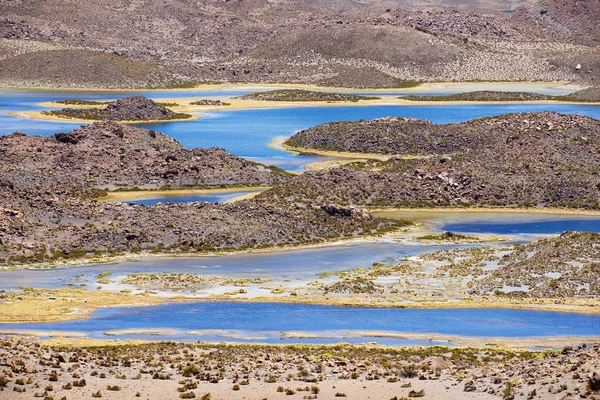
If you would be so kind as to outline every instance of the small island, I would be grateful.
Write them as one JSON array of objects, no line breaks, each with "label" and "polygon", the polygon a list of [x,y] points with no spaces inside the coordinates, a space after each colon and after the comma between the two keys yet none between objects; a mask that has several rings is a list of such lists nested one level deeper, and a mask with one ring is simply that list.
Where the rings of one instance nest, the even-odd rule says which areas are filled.
[{"label": "small island", "polygon": [[[339,152],[350,153],[363,162],[348,163],[339,168],[332,168],[312,174],[307,172],[296,179],[294,191],[287,198],[295,197],[296,201],[325,198],[332,202],[373,207],[464,207],[577,208],[595,210],[600,208],[598,201],[598,135],[600,131],[600,121],[585,116],[560,114],[552,112],[509,114],[475,119],[457,124],[437,124],[421,119],[396,117],[362,121],[330,122],[298,132],[283,144],[289,149],[326,155]],[[372,154],[387,157],[364,162]],[[274,195],[273,191],[263,195]]]},{"label": "small island", "polygon": [[476,91],[447,95],[431,96],[413,95],[398,97],[404,100],[424,102],[515,102],[538,101],[553,101],[562,102],[591,103],[600,102],[600,88],[588,88],[566,95],[554,95],[525,92],[485,91]]},{"label": "small island", "polygon": [[250,94],[239,97],[240,99],[247,100],[272,101],[313,102],[311,101],[326,102],[357,102],[361,100],[376,100],[380,99],[379,97],[367,96],[360,96],[349,94],[313,91],[297,89],[282,89],[278,90],[275,90]]},{"label": "small island", "polygon": [[195,105],[206,106],[206,105],[211,106],[228,106],[231,104],[220,100],[206,99],[201,99],[199,100],[188,103],[191,105]]},{"label": "small island", "polygon": [[[46,111],[42,112],[43,115],[64,118],[90,120],[97,121],[101,120],[120,121],[146,121],[183,120],[192,118],[191,114],[177,113],[170,110],[163,105],[155,102],[143,96],[134,96],[107,103],[106,108],[65,108],[60,110]],[[97,102],[81,100],[66,100],[62,103],[73,105],[101,105],[105,103]]]}]

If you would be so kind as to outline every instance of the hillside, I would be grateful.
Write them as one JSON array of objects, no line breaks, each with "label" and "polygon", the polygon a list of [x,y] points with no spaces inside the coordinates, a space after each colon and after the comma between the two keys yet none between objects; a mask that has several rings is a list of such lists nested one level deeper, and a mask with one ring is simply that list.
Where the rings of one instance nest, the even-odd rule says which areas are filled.
[{"label": "hillside", "polygon": [[160,133],[110,122],[102,122],[50,137],[30,136],[20,133],[0,138],[0,224],[0,262],[11,263],[53,261],[60,259],[76,259],[95,254],[137,253],[143,250],[158,252],[202,252],[236,250],[318,242],[349,237],[385,229],[396,224],[372,219],[369,215],[356,209],[321,203],[300,206],[289,201],[249,200],[228,204],[200,203],[161,203],[150,206],[97,201],[104,189],[218,187],[284,184],[289,178],[288,174],[229,154],[220,149],[185,149],[176,141]]},{"label": "hillside", "polygon": [[600,45],[600,34],[597,24],[600,19],[600,0],[587,0],[583,1],[579,0],[537,0],[520,9],[511,18],[521,24],[534,24],[544,35],[548,35],[559,39],[592,46],[596,46]]},{"label": "hillside", "polygon": [[[205,82],[295,82],[352,87],[401,87],[405,81],[463,81],[468,80],[553,81],[566,80],[587,84],[596,82],[600,65],[600,53],[596,47],[598,34],[594,29],[597,19],[596,1],[573,5],[555,0],[545,8],[549,11],[540,17],[540,6],[529,4],[509,18],[491,1],[446,2],[424,1],[391,2],[385,5],[341,0],[337,2],[298,1],[274,2],[263,0],[200,1],[178,0],[167,2],[156,0],[94,2],[89,0],[34,3],[21,0],[0,3],[0,84],[25,86],[142,87],[176,87]],[[514,0],[502,7],[513,9],[522,3]],[[582,64],[582,71],[574,70],[577,64]]]},{"label": "hillside", "polygon": [[0,137],[0,156],[4,162],[0,165],[1,177],[21,186],[29,187],[39,185],[50,187],[60,185],[114,189],[118,188],[203,187],[210,187],[271,184],[280,180],[281,172],[229,154],[219,148],[203,149],[186,149],[178,142],[160,133],[110,122],[99,122],[67,133],[58,133],[50,137],[30,136],[20,133]]},{"label": "hillside", "polygon": [[600,121],[587,117],[544,112],[505,115],[478,119],[458,124],[438,125],[422,120],[402,118],[392,118],[369,121],[330,123],[299,132],[286,143],[301,148],[397,155],[386,161],[347,164],[342,167],[303,174],[284,187],[262,194],[264,196],[335,201],[341,204],[408,207],[465,206],[493,206],[599,208],[600,184],[598,177],[600,161]]}]

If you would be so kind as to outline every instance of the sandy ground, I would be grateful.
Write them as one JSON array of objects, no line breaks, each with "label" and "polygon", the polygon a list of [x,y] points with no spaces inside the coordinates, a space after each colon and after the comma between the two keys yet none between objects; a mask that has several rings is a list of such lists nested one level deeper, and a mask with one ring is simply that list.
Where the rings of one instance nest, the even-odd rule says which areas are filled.
[{"label": "sandy ground", "polygon": [[4,379],[0,399],[26,399],[50,396],[55,398],[88,399],[100,391],[103,398],[114,399],[137,398],[157,400],[178,399],[181,393],[195,393],[189,398],[219,399],[332,399],[336,398],[384,400],[417,397],[428,399],[558,399],[593,398],[594,392],[588,386],[593,373],[600,364],[600,348],[596,345],[553,351],[533,352],[503,349],[394,348],[367,345],[295,346],[228,345],[125,342],[76,339],[62,339],[38,342],[11,337],[0,339],[0,374]]},{"label": "sandy ground", "polygon": [[[216,189],[187,189],[165,190],[132,191],[123,191],[109,192],[108,195],[99,199],[101,201],[117,201],[121,202],[126,201],[164,197],[192,195],[198,195],[224,193],[243,191],[266,190],[270,187],[240,187],[238,188]],[[239,201],[243,199],[249,199],[261,193],[259,192],[244,195],[228,201],[229,202]]]},{"label": "sandy ground", "polygon": [[600,211],[596,210],[558,209],[560,208],[532,208],[486,207],[470,208],[448,207],[442,207],[438,208],[368,208],[367,211],[375,216],[385,218],[392,218],[397,215],[403,213],[423,213],[423,220],[432,219],[430,214],[447,213],[463,213],[467,214],[482,213],[515,213],[554,214],[577,215],[586,215],[593,216],[600,215]]},{"label": "sandy ground", "polygon": [[[78,123],[90,123],[99,122],[99,120],[91,120],[72,118],[54,116],[50,115],[46,115],[41,112],[37,111],[24,111],[20,112],[8,112],[7,115],[15,116],[20,118],[24,118],[40,120],[53,121],[64,121]],[[118,121],[118,122],[126,124],[160,123],[173,122],[182,122],[196,120],[200,119],[201,117],[193,114],[191,118],[183,119],[157,120],[129,121]]]}]

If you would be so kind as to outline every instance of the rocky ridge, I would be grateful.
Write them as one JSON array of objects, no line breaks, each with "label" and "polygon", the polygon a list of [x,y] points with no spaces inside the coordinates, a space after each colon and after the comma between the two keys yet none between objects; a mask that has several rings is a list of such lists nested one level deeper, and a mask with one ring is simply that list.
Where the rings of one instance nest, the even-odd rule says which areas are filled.
[{"label": "rocky ridge", "polygon": [[161,105],[143,96],[134,96],[108,103],[104,109],[90,108],[65,108],[61,110],[43,112],[43,114],[62,117],[91,120],[132,121],[156,121],[180,119],[188,119],[192,117],[190,114],[176,113]]},{"label": "rocky ridge", "polygon": [[413,101],[463,101],[484,102],[533,101],[548,101],[546,100],[565,102],[600,102],[600,88],[593,87],[586,89],[580,90],[567,95],[548,95],[526,92],[479,91],[460,93],[450,95],[430,96],[423,96],[409,95],[400,98]]},{"label": "rocky ridge", "polygon": [[313,101],[336,102],[356,102],[360,100],[368,100],[379,99],[379,97],[367,96],[359,96],[350,94],[323,92],[295,89],[281,89],[271,91],[259,92],[242,96],[239,98],[246,100],[271,101],[300,101]]},{"label": "rocky ridge", "polygon": [[284,187],[262,195],[274,197],[279,189],[280,195],[300,199],[327,199],[345,204],[373,206],[419,207],[448,206],[499,206],[599,208],[600,182],[598,178],[600,131],[600,121],[587,117],[544,112],[505,115],[478,119],[458,124],[438,125],[423,120],[392,118],[369,121],[328,123],[301,132],[292,137],[286,144],[305,149],[312,149],[397,155],[386,161],[372,161],[365,163],[346,164],[342,167],[303,174]]},{"label": "rocky ridge", "polygon": [[9,180],[20,187],[67,185],[107,190],[140,188],[144,189],[202,187],[214,187],[271,185],[285,178],[285,173],[274,167],[267,167],[229,154],[220,148],[202,149],[186,149],[178,142],[158,132],[129,126],[107,121],[84,126],[71,132],[61,132],[50,137],[30,136],[20,133],[0,137],[0,156],[3,160],[0,169],[4,180]]},{"label": "rocky ridge", "polygon": [[286,245],[297,245],[351,237],[391,228],[397,224],[372,219],[369,215],[358,210],[326,203],[296,204],[292,202],[255,199],[229,204],[197,203],[161,203],[151,206],[104,202],[96,200],[107,189],[138,189],[250,186],[282,184],[289,179],[288,174],[274,167],[268,167],[233,156],[220,149],[185,149],[176,141],[159,133],[109,122],[102,122],[50,137],[29,136],[19,133],[0,138],[1,171],[0,192],[0,260],[5,263],[26,263],[75,259],[93,255],[153,252],[191,252],[230,251]]}]

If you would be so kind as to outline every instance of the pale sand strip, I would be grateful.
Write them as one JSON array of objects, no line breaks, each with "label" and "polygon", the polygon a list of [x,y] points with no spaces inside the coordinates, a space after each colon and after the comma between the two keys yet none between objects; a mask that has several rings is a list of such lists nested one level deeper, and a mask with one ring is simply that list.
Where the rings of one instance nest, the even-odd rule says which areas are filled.
[{"label": "pale sand strip", "polygon": [[322,338],[331,339],[366,338],[388,338],[406,340],[416,340],[448,344],[449,345],[459,347],[487,347],[492,346],[518,348],[547,347],[554,347],[571,346],[579,344],[596,342],[600,341],[600,336],[566,336],[544,337],[471,337],[455,335],[434,334],[436,333],[427,334],[408,332],[368,331],[343,331],[338,334],[312,332],[308,331],[290,331],[288,332],[282,332],[281,337],[295,339],[309,339]]},{"label": "pale sand strip", "polygon": [[[102,122],[99,120],[92,120],[72,118],[54,116],[50,115],[46,115],[38,111],[22,111],[18,112],[8,112],[7,115],[15,116],[21,118],[52,121],[59,122],[88,123]],[[125,124],[146,124],[155,123],[178,122],[184,122],[201,119],[201,117],[193,114],[191,118],[183,119],[155,120],[131,121],[114,121]]]},{"label": "pale sand strip", "polygon": [[104,332],[104,335],[108,336],[127,335],[136,335],[149,334],[153,336],[162,336],[175,335],[179,333],[179,330],[169,329],[157,329],[148,328],[144,329],[127,329],[107,331]]},{"label": "pale sand strip", "polygon": [[435,213],[469,213],[473,214],[478,213],[523,213],[546,214],[552,214],[583,215],[596,216],[600,215],[600,211],[598,210],[561,209],[557,208],[534,208],[486,207],[474,207],[470,208],[450,207],[428,208],[371,208],[365,207],[364,209],[375,216],[382,216],[387,213],[407,213],[412,212]]},{"label": "pale sand strip", "polygon": [[82,338],[86,336],[86,334],[82,332],[73,332],[51,331],[43,331],[22,329],[18,329],[8,330],[4,329],[0,331],[0,335],[18,335],[40,337],[45,337],[68,338],[75,338],[80,337]]},{"label": "pale sand strip", "polygon": [[[185,189],[163,190],[122,191],[108,192],[107,196],[98,199],[105,202],[116,201],[121,202],[131,200],[148,199],[152,198],[173,197],[191,195],[217,194],[222,193],[250,191],[267,190],[271,187],[261,186],[254,187],[243,187],[235,188],[213,189]],[[229,202],[238,201],[243,197],[250,195],[253,197],[261,193],[259,192],[238,197],[229,201]]]}]

